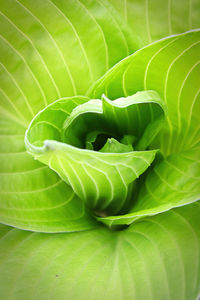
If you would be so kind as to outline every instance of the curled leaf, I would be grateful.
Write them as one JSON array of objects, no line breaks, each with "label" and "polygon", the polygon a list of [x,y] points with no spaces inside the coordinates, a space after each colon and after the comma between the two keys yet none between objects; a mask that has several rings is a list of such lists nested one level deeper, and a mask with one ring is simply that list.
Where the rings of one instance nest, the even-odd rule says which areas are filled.
[{"label": "curled leaf", "polygon": [[[165,113],[165,108],[161,99],[157,93],[153,91],[145,91],[126,98],[116,99],[115,101],[111,101],[104,96],[101,100],[92,100],[85,102],[85,98],[77,97],[57,101],[38,114],[32,121],[26,133],[25,141],[28,152],[32,154],[38,160],[50,166],[51,169],[55,170],[64,181],[71,186],[75,193],[94,211],[109,214],[114,214],[126,211],[134,199],[132,193],[134,181],[142,174],[144,173],[154,160],[157,150],[145,150],[153,138],[147,136],[148,126],[157,122],[162,124],[162,119]],[[140,138],[143,145],[143,151],[139,151]],[[138,151],[134,151],[135,146]]]}]

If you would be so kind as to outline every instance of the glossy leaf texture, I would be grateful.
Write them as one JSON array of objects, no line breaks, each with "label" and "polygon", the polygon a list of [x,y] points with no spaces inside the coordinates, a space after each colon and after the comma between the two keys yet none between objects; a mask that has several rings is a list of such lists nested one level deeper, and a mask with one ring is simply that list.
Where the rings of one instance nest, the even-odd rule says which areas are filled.
[{"label": "glossy leaf texture", "polygon": [[139,299],[158,300],[197,299],[200,292],[200,262],[199,258],[200,248],[200,203],[196,203],[155,216],[133,225],[122,231],[111,231],[105,228],[98,228],[94,230],[84,232],[63,234],[51,234],[33,233],[2,226],[0,244],[1,249],[0,258],[0,265],[1,271],[0,275],[1,283],[0,295],[1,299],[25,300],[62,299],[70,299],[74,300],[81,299],[107,299],[126,300]]},{"label": "glossy leaf texture", "polygon": [[199,125],[200,95],[200,87],[199,83],[200,69],[200,32],[199,30],[167,38],[141,49],[118,64],[99,80],[91,93],[92,97],[97,97],[104,92],[110,99],[130,95],[137,91],[149,89],[155,89],[164,100],[168,109],[168,113],[165,126],[151,146],[151,147],[160,149],[164,156],[164,159],[155,165],[154,169],[150,172],[142,185],[138,197],[129,214],[117,217],[109,217],[101,220],[110,225],[117,224],[129,224],[138,219],[147,215],[153,215],[177,206],[181,206],[200,199],[200,167],[199,163],[200,157],[200,129]]}]

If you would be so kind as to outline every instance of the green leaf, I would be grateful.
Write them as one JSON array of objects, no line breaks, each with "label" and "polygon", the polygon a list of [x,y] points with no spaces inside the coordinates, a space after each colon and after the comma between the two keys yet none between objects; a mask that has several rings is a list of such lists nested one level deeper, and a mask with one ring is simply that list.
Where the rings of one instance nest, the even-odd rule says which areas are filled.
[{"label": "green leaf", "polygon": [[188,300],[197,299],[200,292],[200,262],[199,258],[200,248],[200,202],[194,204],[172,210],[161,215],[148,218],[122,231],[111,231],[105,228],[100,228],[90,231],[64,234],[50,234],[32,233],[1,226],[2,232],[0,242],[1,251],[0,256],[0,278],[1,284],[0,299],[28,300],[65,299],[128,299],[135,300],[142,299],[171,300],[184,299]]},{"label": "green leaf", "polygon": [[154,215],[168,210],[174,207],[182,206],[197,201],[200,197],[200,181],[199,170],[200,172],[199,155],[200,147],[199,147],[192,150],[180,153],[178,156],[174,154],[156,164],[152,170],[152,167],[146,178],[141,184],[139,193],[131,209],[128,214],[116,216],[109,216],[105,218],[100,218],[101,221],[110,226],[120,224],[130,224],[135,221],[144,217]]},{"label": "green leaf", "polygon": [[[57,99],[78,94],[85,94],[89,87],[113,65],[133,51],[133,43],[129,37],[125,25],[122,30],[118,21],[120,17],[113,17],[105,5],[99,2],[77,1],[73,2],[69,1],[25,1],[1,0],[0,5],[0,55],[1,59],[0,68],[0,180],[0,222],[28,230],[51,232],[70,231],[87,229],[95,226],[80,200],[74,195],[72,191],[53,171],[36,161],[26,153],[24,145],[24,134],[31,119],[42,109]],[[94,38],[88,39],[88,34]]]},{"label": "green leaf", "polygon": [[118,13],[119,13],[126,24],[130,30],[130,35],[137,43],[140,48],[155,41],[168,36],[184,32],[193,29],[200,27],[200,4],[198,0],[189,1],[187,0],[178,0],[174,1],[168,0],[164,1],[156,0],[151,1],[147,0],[128,0],[124,1],[118,0],[110,0],[109,2],[113,7],[109,10],[114,14],[114,7]]},{"label": "green leaf", "polygon": [[129,152],[133,151],[133,148],[131,144],[127,145],[120,143],[116,140],[113,138],[109,138],[111,139],[108,139],[104,146],[98,151],[102,152],[115,153],[120,153]]},{"label": "green leaf", "polygon": [[163,160],[155,165],[141,185],[139,194],[131,210],[127,215],[115,217],[101,218],[102,221],[109,225],[120,224],[129,224],[138,219],[147,215],[153,215],[169,209],[199,200],[200,196],[200,176],[199,167],[200,153],[199,149],[200,145],[199,115],[200,105],[199,99],[200,93],[199,79],[200,71],[199,65],[200,55],[200,32],[199,30],[175,36],[164,39],[142,49],[118,64],[101,79],[97,83],[92,93],[92,97],[97,97],[106,92],[107,96],[112,99],[119,97],[130,95],[138,90],[153,89],[158,92],[165,102],[168,112],[165,124],[160,131],[156,138],[151,143],[150,148],[159,149],[164,156]]},{"label": "green leaf", "polygon": [[[200,29],[179,35],[166,38],[157,42],[138,51],[117,64],[98,81],[90,94],[91,97],[98,98],[102,93],[106,93],[107,97],[114,99],[121,97],[126,97],[139,91],[148,90],[153,90],[159,93],[160,97],[164,100],[168,110],[168,118],[166,126],[157,142],[157,146],[161,149],[164,154],[168,155],[173,152],[179,152],[185,149],[189,149],[194,146],[200,140],[199,119],[198,113],[199,109],[199,82],[198,78],[200,67],[199,63],[200,55]],[[189,96],[192,101],[187,101]]]},{"label": "green leaf", "polygon": [[[51,169],[55,170],[64,181],[71,186],[73,190],[79,197],[85,201],[87,205],[95,211],[108,214],[126,210],[130,201],[132,201],[132,183],[137,178],[146,170],[155,158],[156,150],[148,151],[127,151],[112,153],[108,153],[104,151],[100,152],[77,148],[84,147],[88,134],[94,132],[99,132],[121,136],[128,134],[139,135],[143,133],[148,122],[152,122],[164,114],[162,102],[158,94],[152,91],[142,93],[139,93],[130,97],[111,101],[107,99],[102,100],[93,100],[83,103],[87,99],[79,97],[75,97],[57,101],[42,111],[32,120],[26,133],[25,140],[28,152],[40,161],[48,165]],[[146,122],[142,123],[138,117],[138,112],[142,112],[145,116]],[[131,119],[135,120],[130,127]],[[73,105],[78,105],[72,109]]]},{"label": "green leaf", "polygon": [[[82,201],[74,194],[73,190],[60,179],[55,173],[45,166],[33,160],[24,150],[24,135],[10,135],[9,127],[5,133],[0,137],[3,142],[1,156],[3,160],[1,167],[2,171],[0,184],[1,190],[0,219],[2,223],[7,224],[28,230],[44,232],[54,232],[73,231],[86,230],[95,226],[95,222],[86,210]],[[19,127],[13,121],[13,132]],[[82,103],[88,99],[84,98],[79,100]],[[56,116],[56,106],[55,104],[54,119]],[[74,106],[71,102],[71,111]]]}]

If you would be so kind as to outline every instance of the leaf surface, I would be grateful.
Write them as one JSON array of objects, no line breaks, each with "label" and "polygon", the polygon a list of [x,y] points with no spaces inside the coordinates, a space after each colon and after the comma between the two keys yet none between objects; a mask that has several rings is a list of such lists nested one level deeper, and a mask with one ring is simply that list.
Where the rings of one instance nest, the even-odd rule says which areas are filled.
[{"label": "leaf surface", "polygon": [[189,1],[185,0],[167,0],[163,1],[157,0],[152,1],[150,0],[124,0],[126,1],[118,0],[111,0],[110,2],[112,5],[121,16],[124,21],[130,30],[132,38],[136,41],[140,48],[155,41],[168,36],[184,32],[193,29],[200,27],[200,4],[198,0]]},{"label": "leaf surface", "polygon": [[[83,149],[88,135],[98,131],[100,132],[122,137],[127,134],[140,136],[145,130],[145,126],[149,123],[153,122],[164,115],[164,106],[158,94],[152,91],[139,93],[127,98],[118,99],[113,102],[107,99],[99,100],[93,100],[83,103],[85,100],[80,97],[70,98],[56,101],[38,114],[31,122],[25,136],[25,141],[28,152],[35,158],[48,165],[51,169],[55,170],[64,181],[71,186],[73,190],[80,198],[84,200],[89,207],[99,212],[114,213],[127,209],[127,202],[132,201],[132,185],[135,179],[139,177],[149,166],[155,158],[156,150],[146,151],[140,151],[126,150],[121,153],[111,153],[94,151]],[[138,113],[142,113],[145,118],[144,125],[138,117]]]},{"label": "leaf surface", "polygon": [[146,47],[138,51],[121,62],[114,67],[103,77],[99,80],[91,93],[93,97],[97,97],[104,92],[111,99],[130,95],[139,90],[154,89],[164,99],[168,113],[165,125],[149,148],[160,149],[164,156],[163,160],[156,164],[155,166],[147,176],[140,188],[140,192],[130,213],[126,215],[117,217],[108,217],[100,220],[108,224],[129,224],[139,218],[157,213],[198,200],[200,196],[200,178],[199,167],[200,153],[199,149],[200,133],[199,127],[200,93],[199,79],[200,73],[200,31],[198,30],[164,39]]},{"label": "leaf surface", "polygon": [[[36,161],[27,154],[24,145],[24,135],[30,121],[37,113],[49,104],[57,99],[78,94],[85,94],[89,87],[114,64],[129,54],[134,50],[132,41],[126,32],[126,27],[122,30],[107,8],[99,2],[77,1],[35,1],[1,0],[0,5],[0,142],[0,222],[29,230],[52,232],[82,230],[95,226],[80,200],[73,192],[53,171]],[[91,35],[94,39],[87,39]]]},{"label": "leaf surface", "polygon": [[62,234],[50,234],[32,233],[1,226],[1,237],[0,241],[1,249],[0,259],[1,273],[1,286],[0,295],[2,299],[12,299],[17,300],[25,299],[29,300],[38,299],[111,299],[155,299],[159,300],[168,299],[172,300],[183,299],[189,300],[196,299],[200,291],[199,285],[200,277],[200,262],[199,258],[200,248],[200,221],[199,217],[200,209],[199,201],[186,207],[175,209],[160,215],[148,218],[122,231],[110,231],[105,228],[101,228],[86,232]]}]

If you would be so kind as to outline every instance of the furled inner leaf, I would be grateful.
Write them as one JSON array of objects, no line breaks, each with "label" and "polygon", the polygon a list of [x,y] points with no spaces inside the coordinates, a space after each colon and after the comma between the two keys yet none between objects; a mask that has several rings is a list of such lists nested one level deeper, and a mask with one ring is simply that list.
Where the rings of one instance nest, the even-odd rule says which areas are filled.
[{"label": "furled inner leaf", "polygon": [[[147,135],[148,127],[156,122],[161,123],[164,116],[165,108],[158,94],[152,91],[144,91],[136,94],[132,96],[111,101],[105,97],[101,100],[91,100],[87,102],[81,103],[78,97],[57,101],[38,114],[32,121],[26,134],[25,141],[28,150],[35,158],[48,165],[59,174],[64,181],[70,185],[78,196],[85,201],[88,206],[94,210],[108,214],[113,214],[126,211],[134,199],[132,194],[133,186],[133,182],[147,169],[154,159],[157,150],[152,150],[144,151],[148,146],[149,139]],[[78,104],[69,115],[66,112],[68,106],[72,105],[71,102]],[[146,146],[140,151],[139,146],[140,140],[146,140]],[[144,117],[144,123],[140,118],[141,113]],[[127,136],[132,136],[128,143]],[[95,151],[98,145],[99,151]],[[134,151],[135,146],[138,150]]]}]

